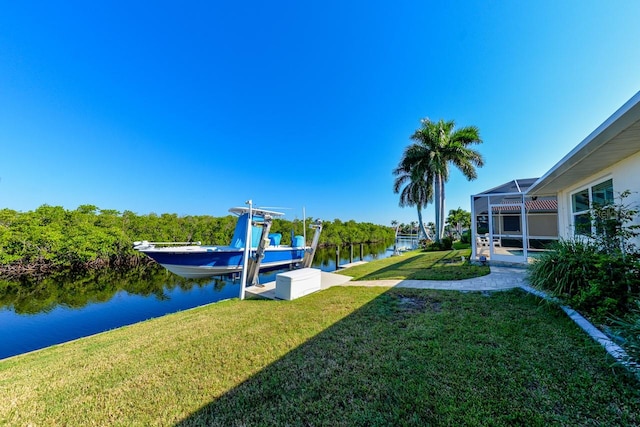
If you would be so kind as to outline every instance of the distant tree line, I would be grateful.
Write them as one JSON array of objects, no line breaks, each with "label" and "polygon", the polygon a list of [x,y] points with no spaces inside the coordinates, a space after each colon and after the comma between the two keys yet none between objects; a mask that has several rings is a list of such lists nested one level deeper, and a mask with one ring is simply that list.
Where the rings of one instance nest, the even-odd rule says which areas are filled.
[{"label": "distant tree line", "polygon": [[[200,241],[204,244],[225,245],[230,242],[237,220],[237,216],[229,215],[223,217],[203,216],[179,216],[175,214],[156,214],[138,215],[130,211],[120,212],[91,205],[82,205],[74,210],[67,210],[59,206],[42,205],[34,211],[20,212],[5,208],[0,211],[0,275],[7,276],[33,273],[38,274],[64,270],[79,271],[108,267],[127,267],[149,263],[148,258],[131,248],[134,241],[142,240],[167,242],[176,241]],[[342,245],[350,243],[392,241],[394,237],[394,229],[386,226],[335,219],[331,222],[323,222],[324,227],[320,240],[320,245]],[[292,231],[296,235],[303,235],[303,220],[274,219],[271,232],[282,234],[281,245],[290,244]],[[307,241],[311,240],[313,230],[307,229]],[[314,219],[307,219],[306,224],[310,224]]]},{"label": "distant tree line", "polygon": [[[446,219],[444,231],[446,237],[457,240],[461,239],[465,230],[469,230],[471,223],[471,213],[460,208],[450,210]],[[415,220],[408,224],[400,223],[394,220],[391,224],[393,228],[397,228],[397,233],[407,235],[415,234],[432,241],[432,236],[436,235],[436,227],[434,222],[430,222],[421,226]]]}]

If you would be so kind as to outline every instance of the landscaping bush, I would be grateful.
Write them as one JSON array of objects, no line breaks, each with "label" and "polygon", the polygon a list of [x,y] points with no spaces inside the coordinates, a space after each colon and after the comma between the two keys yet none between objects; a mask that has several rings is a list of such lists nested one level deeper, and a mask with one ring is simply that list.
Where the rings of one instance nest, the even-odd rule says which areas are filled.
[{"label": "landscaping bush", "polygon": [[427,242],[424,248],[427,251],[438,251],[442,250],[442,247],[441,242],[432,241],[428,241],[430,242]]},{"label": "landscaping bush", "polygon": [[453,240],[449,237],[444,237],[438,242],[435,241],[430,243],[427,247],[426,250],[431,251],[437,251],[452,250],[453,246]]},{"label": "landscaping bush", "polygon": [[431,240],[427,239],[422,239],[419,241],[419,245],[421,249],[428,250],[433,242]]},{"label": "landscaping bush", "polygon": [[600,255],[596,246],[588,241],[580,240],[562,240],[553,246],[551,251],[542,253],[540,257],[529,268],[529,280],[531,285],[548,290],[555,296],[562,298],[567,298],[575,295],[578,291],[587,287],[590,280],[596,272],[596,265],[599,261]]},{"label": "landscaping bush", "polygon": [[599,322],[606,321],[609,316],[620,316],[626,314],[630,309],[633,296],[637,296],[640,291],[640,282],[638,278],[640,267],[638,252],[632,240],[638,235],[638,226],[633,222],[639,210],[622,203],[629,193],[624,191],[619,197],[621,202],[617,204],[594,205],[589,213],[595,229],[587,237],[561,241],[552,246],[551,251],[542,254],[538,261],[530,265],[529,278],[531,285],[548,290],[568,304]]},{"label": "landscaping bush", "polygon": [[557,243],[551,251],[542,254],[540,258],[529,267],[529,280],[532,285],[546,290],[574,308],[588,315],[598,322],[604,322],[610,315],[619,316],[628,311],[632,295],[638,291],[637,275],[638,267],[631,257],[624,258],[618,254],[609,254],[603,251],[594,243],[584,240],[565,240]]},{"label": "landscaping bush", "polygon": [[453,246],[453,242],[452,238],[448,237],[445,237],[441,239],[441,242],[442,250],[451,250]]}]

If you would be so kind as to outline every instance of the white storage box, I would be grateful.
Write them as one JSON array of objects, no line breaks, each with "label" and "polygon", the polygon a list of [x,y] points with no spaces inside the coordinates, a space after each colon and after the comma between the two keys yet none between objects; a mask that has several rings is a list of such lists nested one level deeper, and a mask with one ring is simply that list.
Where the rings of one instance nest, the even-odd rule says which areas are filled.
[{"label": "white storage box", "polygon": [[292,300],[316,291],[321,290],[321,272],[319,269],[307,268],[295,270],[284,273],[276,274],[276,283],[275,296],[280,299],[287,300]]}]

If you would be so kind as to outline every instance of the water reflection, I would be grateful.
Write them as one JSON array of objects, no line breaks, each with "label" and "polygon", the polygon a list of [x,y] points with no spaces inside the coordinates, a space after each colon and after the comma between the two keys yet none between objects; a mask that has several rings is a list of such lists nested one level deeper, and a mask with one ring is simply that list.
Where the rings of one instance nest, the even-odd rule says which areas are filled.
[{"label": "water reflection", "polygon": [[338,265],[342,265],[347,263],[359,261],[369,261],[381,258],[390,255],[389,251],[392,242],[387,243],[374,243],[347,245],[338,247],[335,246],[318,249],[314,258],[314,267],[322,269],[324,271],[334,271],[336,268],[336,260],[339,259]]},{"label": "water reflection", "polygon": [[[220,277],[212,279],[186,279],[175,275],[158,266],[153,268],[139,268],[122,271],[104,270],[80,276],[56,275],[40,280],[26,278],[18,282],[0,281],[0,359],[56,344],[171,313],[239,296],[239,280],[228,277]],[[353,245],[353,258],[350,246],[341,247],[337,256],[335,247],[320,249],[316,252],[313,267],[328,271],[335,271],[337,263],[341,265],[352,261],[377,259],[391,254],[387,244],[364,244],[360,252],[360,245]],[[274,281],[278,270],[260,275],[260,282]]]},{"label": "water reflection", "polygon": [[9,284],[8,292],[0,292],[2,304],[0,311],[0,359],[60,343],[175,312],[238,296],[240,285],[224,280],[186,280],[170,274],[160,268],[149,271],[139,271],[124,273],[103,272],[71,280],[61,281],[52,278],[36,283],[26,282],[24,287],[16,289],[14,284]]},{"label": "water reflection", "polygon": [[[81,308],[89,304],[106,302],[112,299],[117,292],[124,291],[131,295],[152,296],[161,301],[169,299],[168,292],[177,288],[187,291],[195,287],[201,287],[211,283],[212,279],[202,279],[198,280],[186,279],[170,274],[160,267],[149,268],[140,268],[114,271],[106,269],[91,273],[82,275],[57,274],[41,280],[26,278],[18,282],[0,281],[0,307],[12,310],[18,314],[32,314],[48,312],[59,306],[70,308]],[[217,278],[213,283],[215,290],[221,290],[227,282]]]},{"label": "water reflection", "polygon": [[[25,278],[20,281],[0,281],[0,309],[7,309],[19,314],[33,314],[49,312],[59,306],[76,309],[92,304],[110,301],[117,293],[123,291],[130,295],[153,297],[158,301],[168,300],[172,290],[190,291],[194,288],[211,287],[215,291],[220,293],[226,285],[237,282],[230,277],[220,277],[212,279],[186,279],[170,273],[160,266],[145,267],[126,270],[112,270],[106,269],[83,275],[56,274],[40,280]],[[377,259],[384,256],[388,246],[383,243],[323,248],[317,250],[313,266],[326,271],[335,271],[338,252],[340,265],[355,261]],[[275,280],[276,272],[262,273],[259,281],[264,282]]]}]

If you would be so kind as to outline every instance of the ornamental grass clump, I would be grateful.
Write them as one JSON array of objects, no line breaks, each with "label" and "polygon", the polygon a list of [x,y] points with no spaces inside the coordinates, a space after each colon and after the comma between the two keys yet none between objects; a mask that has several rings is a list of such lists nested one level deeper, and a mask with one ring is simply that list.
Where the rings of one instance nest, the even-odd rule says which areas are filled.
[{"label": "ornamental grass clump", "polygon": [[635,364],[636,370],[636,374],[640,379],[640,300],[635,300],[634,305],[630,310],[630,314],[625,317],[627,318],[619,318],[615,320],[615,330],[624,341],[623,345],[628,356],[627,362],[631,362]]},{"label": "ornamental grass clump", "polygon": [[562,240],[552,246],[550,251],[544,253],[529,267],[529,278],[531,285],[548,290],[555,296],[565,299],[573,296],[588,286],[590,280],[597,271],[596,266],[599,262],[601,257],[596,246],[585,240]]}]

